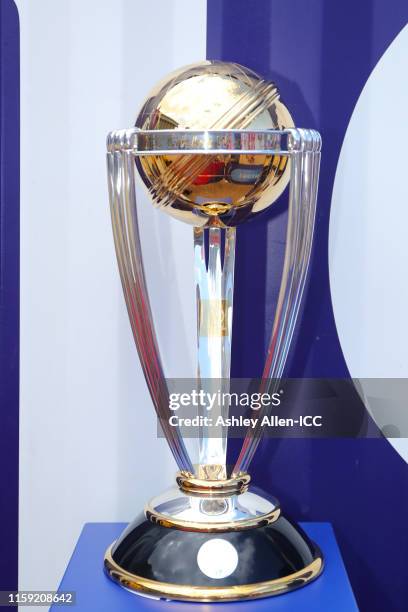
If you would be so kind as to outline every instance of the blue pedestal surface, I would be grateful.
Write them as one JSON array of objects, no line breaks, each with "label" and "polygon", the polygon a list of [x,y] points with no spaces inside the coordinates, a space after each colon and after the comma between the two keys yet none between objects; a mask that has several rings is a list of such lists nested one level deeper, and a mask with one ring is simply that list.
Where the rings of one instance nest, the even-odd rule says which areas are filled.
[{"label": "blue pedestal surface", "polygon": [[[316,581],[295,591],[274,597],[242,602],[220,603],[189,603],[153,600],[127,591],[111,581],[103,572],[103,557],[106,549],[120,534],[125,527],[123,523],[88,523],[84,527],[59,588],[60,591],[76,591],[76,605],[72,607],[73,612],[129,612],[133,611],[160,612],[228,612],[234,610],[241,612],[359,612],[331,525],[327,523],[303,523],[302,526],[307,533],[322,549],[325,560],[324,572]],[[51,612],[57,612],[70,609],[52,605]]]}]

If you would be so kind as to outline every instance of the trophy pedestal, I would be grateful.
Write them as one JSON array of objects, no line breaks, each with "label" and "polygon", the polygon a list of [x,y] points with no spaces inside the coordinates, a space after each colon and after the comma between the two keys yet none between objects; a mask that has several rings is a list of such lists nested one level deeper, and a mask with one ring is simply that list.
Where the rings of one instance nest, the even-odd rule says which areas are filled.
[{"label": "trophy pedestal", "polygon": [[[180,612],[181,607],[178,602],[160,601],[138,595],[135,591],[120,587],[109,579],[101,569],[101,560],[109,543],[117,539],[126,527],[125,523],[86,523],[73,550],[72,555],[58,589],[59,592],[75,591],[76,595],[75,612],[117,612]],[[268,598],[240,603],[239,612],[271,612],[271,608],[277,612],[309,611],[318,612],[359,612],[332,525],[326,522],[307,522],[300,524],[309,538],[319,543],[325,554],[325,572],[317,579],[304,588],[297,589],[272,601]],[[206,604],[205,612],[237,612],[237,602],[224,603],[221,608],[216,604]],[[202,612],[203,606],[192,607],[186,604],[181,608],[185,612]],[[61,612],[61,607],[56,603],[51,606],[50,612]]]},{"label": "trophy pedestal", "polygon": [[227,497],[194,495],[174,488],[147,506],[144,514],[131,523],[114,544],[105,553],[105,570],[111,578],[125,588],[155,597],[178,600],[207,602],[251,599],[280,594],[303,586],[316,578],[322,572],[323,560],[321,552],[300,527],[295,525],[282,515],[276,500],[268,498],[249,488],[239,494],[233,494]]}]

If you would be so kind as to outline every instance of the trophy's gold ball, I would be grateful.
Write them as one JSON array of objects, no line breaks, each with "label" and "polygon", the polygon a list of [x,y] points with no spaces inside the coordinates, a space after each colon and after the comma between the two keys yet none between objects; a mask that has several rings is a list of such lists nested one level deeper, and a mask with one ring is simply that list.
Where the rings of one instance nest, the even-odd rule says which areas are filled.
[{"label": "trophy's gold ball", "polygon": [[[289,161],[287,156],[258,154],[210,154],[194,153],[176,154],[139,156],[136,160],[138,171],[154,204],[171,215],[194,226],[212,226],[225,227],[237,225],[273,204],[282,193],[289,180]],[[276,129],[280,130],[294,126],[290,113],[280,100],[276,84],[265,80],[251,70],[238,64],[216,61],[206,61],[184,67],[172,73],[159,83],[149,95],[137,117],[136,127],[142,130],[259,130]]]}]

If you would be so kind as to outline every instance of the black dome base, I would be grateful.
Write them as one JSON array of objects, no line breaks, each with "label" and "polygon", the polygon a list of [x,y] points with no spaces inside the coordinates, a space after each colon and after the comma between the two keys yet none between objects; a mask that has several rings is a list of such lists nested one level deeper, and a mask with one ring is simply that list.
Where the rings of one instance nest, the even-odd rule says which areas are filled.
[{"label": "black dome base", "polygon": [[[142,515],[132,523],[108,550],[105,556],[105,569],[108,575],[122,586],[140,593],[158,598],[192,601],[223,601],[258,598],[283,593],[302,586],[316,578],[323,570],[323,558],[319,549],[300,528],[281,515],[275,522],[266,526],[237,531],[232,530],[218,533],[194,532],[153,524]],[[199,556],[205,544],[206,554]],[[206,543],[213,540],[219,540],[215,545]],[[199,566],[199,558],[205,560]],[[223,549],[227,552],[224,559]]]}]

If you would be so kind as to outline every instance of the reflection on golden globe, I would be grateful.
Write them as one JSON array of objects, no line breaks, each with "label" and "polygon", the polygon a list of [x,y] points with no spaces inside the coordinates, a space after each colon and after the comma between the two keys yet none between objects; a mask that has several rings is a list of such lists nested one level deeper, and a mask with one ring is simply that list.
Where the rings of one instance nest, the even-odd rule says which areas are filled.
[{"label": "reflection on golden globe", "polygon": [[[135,163],[155,205],[171,215],[195,226],[235,226],[275,202],[289,181],[289,162],[286,156],[277,155],[227,154],[212,155],[196,154],[173,155],[140,156]],[[279,99],[279,93],[275,84],[266,81],[249,69],[237,64],[214,61],[208,61],[183,68],[167,76],[150,94],[137,117],[136,126],[143,130],[162,130],[283,129],[295,126],[288,111]]]}]

